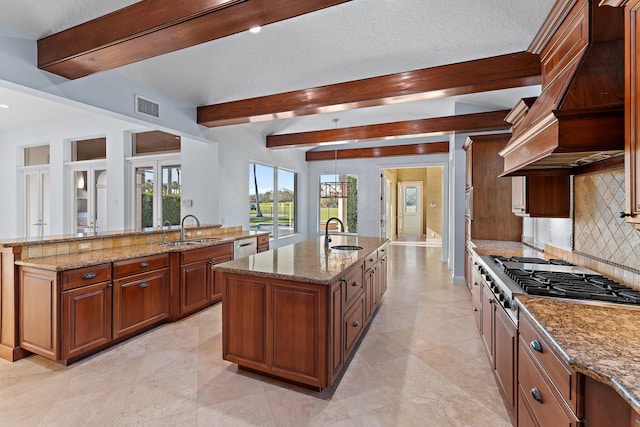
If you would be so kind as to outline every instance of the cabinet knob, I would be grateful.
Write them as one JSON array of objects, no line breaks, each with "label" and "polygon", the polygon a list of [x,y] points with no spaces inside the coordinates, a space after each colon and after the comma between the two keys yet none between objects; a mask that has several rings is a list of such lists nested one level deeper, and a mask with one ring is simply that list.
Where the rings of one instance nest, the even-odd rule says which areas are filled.
[{"label": "cabinet knob", "polygon": [[354,281],[352,284],[353,287],[357,287],[360,286],[358,282],[359,281]]},{"label": "cabinet knob", "polygon": [[533,388],[532,388],[530,392],[533,398],[538,402],[542,404],[543,403],[541,394],[539,390],[535,387]]},{"label": "cabinet knob", "polygon": [[534,340],[530,343],[530,347],[534,350],[540,353],[544,352],[543,351],[542,346],[540,342],[536,340]]},{"label": "cabinet knob", "polygon": [[357,327],[359,326],[359,322],[358,321],[354,321],[353,323],[353,327]]},{"label": "cabinet knob", "polygon": [[87,273],[82,276],[83,279],[91,279],[95,277],[96,275],[96,273],[94,272],[89,272],[91,273]]},{"label": "cabinet knob", "polygon": [[478,310],[475,306],[473,309],[474,312],[477,312]]},{"label": "cabinet knob", "polygon": [[149,266],[149,263],[147,262],[142,262],[139,264],[140,268],[145,268]]},{"label": "cabinet knob", "polygon": [[618,215],[620,218],[631,217],[633,216],[633,213],[626,213],[621,211],[621,212],[618,213]]},{"label": "cabinet knob", "polygon": [[110,282],[107,286],[107,288],[112,288],[113,286],[112,282],[111,284]]},{"label": "cabinet knob", "polygon": [[145,288],[149,286],[149,283],[147,282],[143,282],[138,286],[141,288]]}]

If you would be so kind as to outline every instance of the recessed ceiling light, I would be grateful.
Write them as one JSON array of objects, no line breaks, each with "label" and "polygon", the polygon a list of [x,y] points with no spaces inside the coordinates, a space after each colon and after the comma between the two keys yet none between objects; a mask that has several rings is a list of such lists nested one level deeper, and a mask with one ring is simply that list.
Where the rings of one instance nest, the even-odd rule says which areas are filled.
[{"label": "recessed ceiling light", "polygon": [[250,32],[256,34],[260,32],[261,31],[261,27],[259,26],[255,26],[257,27],[253,27],[249,29]]},{"label": "recessed ceiling light", "polygon": [[9,105],[5,104],[0,104],[0,108],[7,109],[12,108]]}]

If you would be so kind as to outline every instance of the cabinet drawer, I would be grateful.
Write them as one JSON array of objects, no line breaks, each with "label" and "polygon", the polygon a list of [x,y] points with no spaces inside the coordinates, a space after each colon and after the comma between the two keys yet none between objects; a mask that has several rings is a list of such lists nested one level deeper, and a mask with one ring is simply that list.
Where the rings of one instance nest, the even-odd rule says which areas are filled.
[{"label": "cabinet drawer", "polygon": [[260,235],[258,236],[257,237],[257,242],[258,246],[268,245],[269,243],[269,235]]},{"label": "cabinet drawer", "polygon": [[577,421],[570,411],[562,401],[557,399],[544,376],[538,369],[534,361],[530,352],[526,350],[526,344],[520,341],[520,357],[518,370],[520,399],[524,401],[526,405],[537,422],[541,426],[570,426],[577,425]]},{"label": "cabinet drawer", "polygon": [[224,244],[202,248],[189,250],[181,252],[181,264],[186,264],[198,261],[215,258],[224,255],[233,254],[233,243],[226,243]]},{"label": "cabinet drawer", "polygon": [[373,266],[376,262],[378,257],[377,255],[377,251],[375,251],[367,256],[365,259],[364,264],[364,270],[365,272],[372,268]]},{"label": "cabinet drawer", "polygon": [[66,271],[62,273],[62,280],[63,290],[70,290],[79,287],[111,280],[111,263],[107,264],[103,264],[71,270]]},{"label": "cabinet drawer", "polygon": [[167,267],[169,266],[169,258],[168,254],[160,254],[162,255],[151,256],[131,259],[122,261],[114,262],[113,267],[113,277],[116,278],[132,275]]},{"label": "cabinet drawer", "polygon": [[567,402],[573,411],[577,411],[576,387],[577,385],[577,374],[570,369],[551,349],[551,344],[544,338],[542,334],[533,324],[529,317],[521,311],[519,324],[519,328],[521,343],[521,354],[527,352],[531,358],[537,362],[543,371],[547,374],[559,393]]},{"label": "cabinet drawer", "polygon": [[364,327],[364,293],[360,297],[345,314],[344,319],[345,355],[348,355],[362,331]]},{"label": "cabinet drawer", "polygon": [[363,291],[363,279],[362,266],[360,266],[349,272],[347,276],[343,280],[343,284],[345,288],[345,301],[347,305],[359,294]]},{"label": "cabinet drawer", "polygon": [[380,258],[384,257],[387,253],[387,247],[388,246],[384,245],[377,250],[377,254],[378,258]]}]

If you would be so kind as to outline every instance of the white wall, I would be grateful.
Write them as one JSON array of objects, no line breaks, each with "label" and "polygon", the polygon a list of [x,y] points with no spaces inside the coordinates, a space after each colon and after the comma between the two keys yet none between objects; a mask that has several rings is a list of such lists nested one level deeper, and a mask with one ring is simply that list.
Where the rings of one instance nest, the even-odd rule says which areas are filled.
[{"label": "white wall", "polygon": [[207,137],[219,143],[219,181],[220,185],[219,192],[219,222],[226,226],[241,226],[247,230],[249,226],[249,162],[257,162],[294,171],[298,174],[298,209],[296,218],[298,234],[271,242],[271,247],[274,248],[307,239],[307,231],[309,196],[306,190],[308,186],[308,165],[305,159],[305,151],[298,149],[269,150],[265,148],[265,135],[252,129],[248,126],[238,125],[210,129],[207,133]]},{"label": "white wall", "polygon": [[[19,237],[23,235],[24,226],[21,211],[22,202],[21,175],[17,169],[24,147],[48,144],[50,148],[51,198],[51,235],[68,233],[66,219],[70,214],[69,184],[65,164],[70,158],[69,140],[107,136],[107,230],[123,230],[129,228],[130,208],[129,197],[129,168],[125,158],[130,154],[130,133],[149,129],[137,124],[100,115],[89,115],[72,120],[45,125],[8,130],[4,132],[0,146],[2,156],[0,160],[2,184],[0,188],[0,199],[10,201],[3,211],[0,226],[0,238]],[[185,137],[182,144],[183,198],[193,199],[193,207],[182,209],[183,214],[194,213],[204,224],[218,223],[218,146],[214,143],[209,143]]]}]

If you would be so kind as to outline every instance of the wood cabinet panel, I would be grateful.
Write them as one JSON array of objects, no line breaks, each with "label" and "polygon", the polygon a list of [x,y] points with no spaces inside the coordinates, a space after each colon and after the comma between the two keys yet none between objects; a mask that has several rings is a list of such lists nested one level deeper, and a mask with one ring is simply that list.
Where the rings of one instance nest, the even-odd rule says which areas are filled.
[{"label": "wood cabinet panel", "polygon": [[194,249],[181,252],[181,264],[186,264],[203,260],[207,259],[211,259],[223,256],[229,255],[233,256],[233,242],[209,247]]},{"label": "wood cabinet panel", "polygon": [[344,319],[345,353],[346,354],[350,353],[363,330],[365,324],[364,307],[365,302],[363,293],[359,297],[344,315]]},{"label": "wood cabinet panel", "polygon": [[59,292],[57,284],[57,277],[55,272],[47,271],[25,267],[20,267],[19,277],[20,281],[20,318],[19,327],[20,347],[54,360],[58,359],[60,355],[59,338],[57,327],[59,323]]},{"label": "wood cabinet panel", "polygon": [[491,367],[495,369],[494,350],[494,321],[495,317],[494,313],[495,307],[495,300],[493,294],[486,284],[482,280],[481,297],[481,324],[480,333]]},{"label": "wood cabinet panel", "polygon": [[269,250],[270,243],[269,239],[269,235],[259,235],[257,238],[257,252],[264,252]]},{"label": "wood cabinet panel", "polygon": [[359,264],[359,266],[349,271],[346,275],[343,281],[345,288],[344,297],[345,295],[345,306],[349,306],[355,299],[364,289],[363,282],[364,277],[363,274],[363,266]]},{"label": "wood cabinet panel", "polygon": [[275,282],[271,287],[273,328],[272,355],[272,369],[285,371],[288,376],[292,374],[304,376],[306,381],[315,382],[325,381],[326,376],[326,350],[325,352],[327,334],[324,320],[326,315],[326,298],[325,289],[317,287],[307,287],[293,286]]},{"label": "wood cabinet panel", "polygon": [[103,264],[66,271],[62,272],[62,280],[63,290],[68,290],[87,285],[111,280],[111,275],[112,267],[110,263],[106,264]]},{"label": "wood cabinet panel", "polygon": [[495,312],[495,372],[498,385],[502,393],[506,403],[510,410],[510,415],[515,416],[517,409],[517,371],[518,333],[515,325],[511,320],[502,307],[496,305]]},{"label": "wood cabinet panel", "polygon": [[331,305],[331,309],[330,314],[331,318],[330,331],[330,338],[329,340],[330,348],[329,352],[331,356],[330,362],[331,376],[331,383],[337,377],[344,363],[343,332],[342,324],[343,304],[343,299],[342,295],[343,289],[342,284],[339,282],[332,286],[330,297]]},{"label": "wood cabinet panel", "polygon": [[180,289],[180,301],[179,308],[181,316],[201,309],[209,304],[209,279],[211,267],[211,261],[205,260],[181,266]]},{"label": "wood cabinet panel", "polygon": [[151,256],[119,261],[113,263],[113,278],[115,279],[136,274],[139,274],[158,269],[169,267],[169,254],[160,254],[162,255]]},{"label": "wood cabinet panel", "polygon": [[64,361],[84,354],[109,343],[112,338],[112,285],[110,281],[62,292],[62,357]]},{"label": "wood cabinet panel", "polygon": [[137,332],[152,325],[159,323],[169,317],[169,270],[166,268],[114,281],[113,310],[114,315],[113,324],[113,337],[117,338]]},{"label": "wood cabinet panel", "polygon": [[[537,329],[527,315],[521,315],[519,319],[519,330],[522,347],[530,353],[530,358],[536,361],[540,367],[548,376],[559,394],[564,398],[574,412],[578,411],[577,396],[577,374],[567,366],[565,362],[558,357],[552,349],[551,345]],[[520,354],[522,358],[522,350]]]},{"label": "wood cabinet panel", "polygon": [[521,391],[520,397],[524,399],[531,412],[536,422],[541,426],[578,426],[578,421],[575,417],[562,401],[558,400],[552,391],[551,386],[545,378],[545,375],[538,371],[536,363],[531,356],[530,352],[526,350],[525,344],[521,341],[520,345],[518,374],[520,391]]},{"label": "wood cabinet panel", "polygon": [[531,175],[526,177],[512,177],[512,210],[515,215],[526,217],[570,218],[570,175]]},{"label": "wood cabinet panel", "polygon": [[511,183],[509,178],[498,178],[503,170],[503,159],[498,153],[508,143],[511,133],[472,136],[468,138],[464,146],[467,157],[467,195],[467,218],[469,222],[465,224],[468,228],[467,239],[478,239],[520,241],[522,233],[522,219],[513,215],[512,210]]},{"label": "wood cabinet panel", "polygon": [[640,231],[640,141],[640,98],[640,20],[638,15],[640,10],[640,0],[630,0],[625,9],[625,130],[625,212],[632,215],[626,217],[626,221],[633,224]]},{"label": "wood cabinet panel", "polygon": [[[268,339],[267,332],[267,281],[256,280],[250,280],[241,276],[224,275],[225,279],[223,285],[223,299],[233,302],[228,304],[223,304],[223,319],[227,321],[223,323],[223,355],[227,360],[252,366],[267,368],[266,343]],[[232,304],[233,309],[229,309]]]}]

